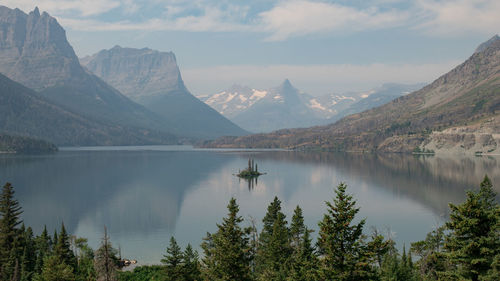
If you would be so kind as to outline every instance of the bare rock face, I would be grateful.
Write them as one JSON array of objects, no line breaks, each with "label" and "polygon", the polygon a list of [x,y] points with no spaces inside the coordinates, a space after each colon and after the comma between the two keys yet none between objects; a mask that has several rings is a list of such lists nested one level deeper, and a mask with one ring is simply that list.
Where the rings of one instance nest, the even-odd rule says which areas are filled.
[{"label": "bare rock face", "polygon": [[90,71],[114,87],[118,89],[125,95],[175,125],[179,134],[187,137],[212,138],[229,135],[242,135],[248,133],[192,95],[185,86],[176,62],[175,55],[171,52],[161,52],[146,48],[138,49],[115,46],[108,50],[103,50],[89,57],[84,58],[80,61]]},{"label": "bare rock face", "polygon": [[[132,101],[115,89],[82,67],[73,49],[67,40],[65,32],[56,19],[45,13],[40,14],[38,8],[28,14],[18,9],[11,9],[0,5],[0,72],[12,80],[34,90],[52,104],[63,107],[67,110],[80,116],[113,126],[124,128],[135,128],[137,135],[141,132],[165,134],[166,140],[173,133],[177,133],[175,126],[159,116]],[[149,143],[149,138],[145,137],[144,143]],[[129,139],[123,135],[124,139]]]},{"label": "bare rock face", "polygon": [[139,102],[144,98],[160,95],[169,92],[177,90],[182,90],[186,91],[176,60],[175,55],[171,52],[162,52],[145,48],[141,49],[127,48],[116,46],[111,49],[101,51],[96,54],[81,59],[81,63],[88,69],[95,74],[112,85],[125,95],[134,100]]},{"label": "bare rock face", "polygon": [[57,20],[46,13],[40,14],[38,8],[28,14],[26,14],[18,9],[13,10],[6,7],[0,6],[0,72],[5,74],[10,78],[26,86],[36,90],[42,90],[71,80],[71,78],[82,74],[83,71],[73,50],[66,38],[64,29],[58,24]]}]

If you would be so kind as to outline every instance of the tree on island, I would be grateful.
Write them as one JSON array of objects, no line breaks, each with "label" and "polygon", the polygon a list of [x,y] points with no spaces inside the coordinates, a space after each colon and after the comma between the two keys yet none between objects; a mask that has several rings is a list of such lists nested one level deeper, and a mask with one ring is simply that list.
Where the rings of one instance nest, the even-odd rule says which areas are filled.
[{"label": "tree on island", "polygon": [[257,177],[264,174],[258,171],[258,167],[254,160],[249,158],[248,163],[248,168],[241,171],[237,174],[238,177],[248,179]]}]

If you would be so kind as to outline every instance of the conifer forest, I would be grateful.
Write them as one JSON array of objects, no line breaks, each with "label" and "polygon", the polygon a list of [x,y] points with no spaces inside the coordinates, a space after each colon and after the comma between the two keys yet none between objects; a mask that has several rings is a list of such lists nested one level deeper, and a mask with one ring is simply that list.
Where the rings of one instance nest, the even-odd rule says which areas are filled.
[{"label": "conifer forest", "polygon": [[40,233],[36,233],[22,221],[23,210],[15,196],[14,186],[8,182],[3,186],[0,201],[0,281],[67,281],[212,280],[406,280],[451,280],[494,281],[500,278],[500,207],[490,179],[486,175],[478,188],[467,192],[466,200],[460,204],[450,204],[450,218],[421,240],[398,248],[393,240],[376,229],[369,230],[365,228],[365,220],[356,216],[360,209],[345,183],[340,184],[333,190],[332,199],[326,202],[324,215],[318,222],[319,230],[316,235],[305,223],[302,209],[298,205],[289,221],[281,209],[281,200],[276,197],[269,203],[266,214],[262,220],[262,229],[257,229],[255,222],[246,223],[239,213],[239,206],[234,197],[228,202],[226,214],[217,225],[217,232],[206,234],[200,247],[200,254],[191,243],[182,250],[174,237],[165,237],[169,242],[160,264],[135,267],[132,271],[126,269],[105,229],[99,249],[90,249],[85,238],[72,236],[62,223],[59,229],[51,233],[46,228]]}]

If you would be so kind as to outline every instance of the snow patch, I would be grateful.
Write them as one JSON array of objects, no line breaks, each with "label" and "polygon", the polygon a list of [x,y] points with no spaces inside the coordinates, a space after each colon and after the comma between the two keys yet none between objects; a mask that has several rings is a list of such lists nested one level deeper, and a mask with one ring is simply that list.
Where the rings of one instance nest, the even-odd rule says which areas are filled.
[{"label": "snow patch", "polygon": [[250,96],[250,100],[259,99],[260,99],[266,96],[268,92],[266,91],[261,91],[254,89],[253,88],[253,93],[251,97]]},{"label": "snow patch", "polygon": [[223,102],[227,103],[231,101],[237,94],[238,93],[231,94],[230,92],[229,94],[225,101]]},{"label": "snow patch", "polygon": [[361,98],[366,98],[377,91],[374,90],[371,90],[367,92],[361,94]]},{"label": "snow patch", "polygon": [[327,109],[321,105],[316,99],[312,99],[308,102],[310,102],[310,108],[322,110],[323,111]]}]

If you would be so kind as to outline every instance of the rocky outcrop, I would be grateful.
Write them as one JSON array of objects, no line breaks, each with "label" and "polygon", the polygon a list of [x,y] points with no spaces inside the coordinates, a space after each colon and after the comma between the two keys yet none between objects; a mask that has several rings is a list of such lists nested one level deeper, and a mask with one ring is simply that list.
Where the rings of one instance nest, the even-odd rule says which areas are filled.
[{"label": "rocky outcrop", "polygon": [[[67,40],[64,30],[55,19],[45,12],[40,14],[38,8],[27,14],[18,9],[11,9],[0,5],[0,72],[9,78],[34,90],[49,103],[84,119],[91,120],[89,125],[102,124],[80,134],[81,139],[71,139],[72,144],[95,143],[122,144],[127,143],[172,143],[172,134],[176,134],[177,130],[175,126],[159,116],[132,101],[115,89],[82,67],[73,49]],[[94,130],[100,131],[103,127],[121,129],[101,131],[102,135],[114,136],[107,141],[99,136],[97,142],[95,138],[85,139],[82,135],[92,135]],[[152,135],[166,137],[160,141]],[[57,143],[66,143],[67,139],[63,141],[58,138]],[[49,128],[51,124],[46,124],[42,127]],[[141,140],[129,141],[137,137]],[[60,131],[59,134],[68,133]],[[124,132],[130,130],[128,134]]]},{"label": "rocky outcrop", "polygon": [[419,146],[421,150],[431,150],[439,154],[453,153],[454,154],[500,154],[500,116],[495,116],[479,123],[471,125],[449,128],[445,130],[441,131],[432,132]]},{"label": "rocky outcrop", "polygon": [[81,63],[92,72],[116,88],[121,92],[130,98],[140,103],[143,98],[164,94],[176,90],[186,91],[176,60],[174,53],[170,52],[161,52],[146,48],[140,49],[128,48],[124,48],[116,46],[108,50],[103,50],[93,55],[81,59]]},{"label": "rocky outcrop", "polygon": [[6,75],[11,79],[35,90],[41,90],[65,83],[71,83],[74,78],[84,75],[84,71],[80,66],[79,62],[72,48],[66,39],[65,31],[56,20],[44,11],[41,15],[38,8],[27,14],[18,9],[13,10],[0,5],[0,72]]}]

